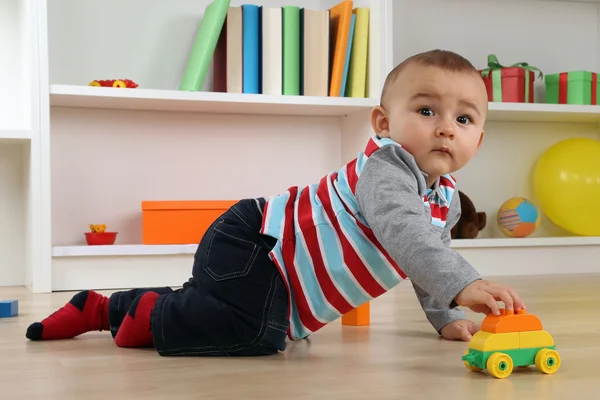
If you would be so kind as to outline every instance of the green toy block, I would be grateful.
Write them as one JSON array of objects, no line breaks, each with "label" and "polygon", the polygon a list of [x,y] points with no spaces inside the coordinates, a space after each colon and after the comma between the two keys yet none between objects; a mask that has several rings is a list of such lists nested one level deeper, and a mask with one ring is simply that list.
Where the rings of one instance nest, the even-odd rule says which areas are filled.
[{"label": "green toy block", "polygon": [[589,71],[573,71],[567,72],[545,75],[546,95],[546,103],[555,104],[576,104],[583,105],[600,104],[599,93],[600,95],[600,82],[597,78],[597,74]]}]

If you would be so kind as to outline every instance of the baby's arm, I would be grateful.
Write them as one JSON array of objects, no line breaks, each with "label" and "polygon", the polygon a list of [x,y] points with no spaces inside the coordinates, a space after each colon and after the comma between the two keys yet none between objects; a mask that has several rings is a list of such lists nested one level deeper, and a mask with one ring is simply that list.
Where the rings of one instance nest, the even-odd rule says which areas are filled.
[{"label": "baby's arm", "polygon": [[466,286],[480,278],[478,272],[457,252],[447,246],[441,238],[439,230],[435,229],[426,215],[422,195],[426,190],[426,183],[414,161],[404,150],[396,146],[390,145],[374,152],[365,163],[357,184],[356,196],[359,209],[383,247],[416,286],[428,295],[426,301],[441,310],[449,311],[457,306],[455,298]]},{"label": "baby's arm", "polygon": [[[447,324],[456,320],[466,319],[465,313],[458,307],[448,309],[440,305],[434,298],[413,282],[412,282],[414,290],[428,320],[437,332],[441,335],[441,329]],[[459,195],[457,189],[454,193],[448,213],[445,228],[441,235],[443,243],[448,247],[451,243],[451,230],[458,221],[461,213]]]}]

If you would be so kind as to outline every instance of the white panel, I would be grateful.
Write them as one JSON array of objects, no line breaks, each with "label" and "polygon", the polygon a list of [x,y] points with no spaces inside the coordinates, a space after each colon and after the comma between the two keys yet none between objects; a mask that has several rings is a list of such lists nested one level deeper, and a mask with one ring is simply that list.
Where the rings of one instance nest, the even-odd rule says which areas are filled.
[{"label": "white panel", "polygon": [[24,201],[25,185],[23,177],[23,152],[20,144],[4,144],[0,143],[0,286],[6,286],[23,285],[25,278],[24,251]]},{"label": "white panel", "polygon": [[456,250],[475,267],[483,277],[496,276],[509,276],[555,274],[565,274],[600,273],[600,263],[597,262],[600,246],[596,245],[584,246],[566,246],[557,245],[549,247],[539,247],[473,248],[460,248]]},{"label": "white panel", "polygon": [[0,60],[0,109],[0,129],[17,129],[28,128],[25,118],[26,117],[24,103],[27,98],[23,94],[22,86],[25,82],[22,72],[26,64],[23,64],[22,53],[22,42],[25,31],[22,27],[22,19],[18,0],[1,0],[0,5]]},{"label": "white panel", "polygon": [[[455,51],[469,59],[478,68],[486,68],[488,53],[496,54],[502,64],[508,65],[518,62],[526,62],[541,69],[546,74],[580,69],[596,70],[598,47],[598,16],[596,3],[575,2],[506,0],[500,1],[458,0],[394,0],[394,57],[395,65],[413,54],[436,48],[440,48]],[[544,98],[543,82],[536,80],[536,93],[541,102]]]},{"label": "white panel", "polygon": [[119,231],[118,244],[141,243],[141,200],[223,199],[274,195],[285,191],[290,186],[317,182],[325,174],[340,164],[341,138],[339,118],[289,118],[285,117],[201,115],[182,113],[168,113],[52,108],[52,233],[54,245],[69,245],[83,243],[83,234],[91,223],[106,223],[112,229]]},{"label": "white panel", "polygon": [[182,286],[191,276],[193,264],[193,255],[174,255],[170,256],[143,256],[121,257],[94,257],[90,258],[80,257],[54,258],[52,272],[52,291],[69,290],[80,290],[91,289],[95,290],[108,289],[122,289],[140,287],[161,287],[168,286],[175,287]]}]

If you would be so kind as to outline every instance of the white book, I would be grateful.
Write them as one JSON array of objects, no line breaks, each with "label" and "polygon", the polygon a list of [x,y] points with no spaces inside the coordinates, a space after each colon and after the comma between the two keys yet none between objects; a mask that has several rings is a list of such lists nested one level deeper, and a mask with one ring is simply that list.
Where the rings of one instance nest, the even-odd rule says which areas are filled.
[{"label": "white book", "polygon": [[269,95],[282,95],[282,89],[282,7],[268,7],[262,6],[262,93]]}]

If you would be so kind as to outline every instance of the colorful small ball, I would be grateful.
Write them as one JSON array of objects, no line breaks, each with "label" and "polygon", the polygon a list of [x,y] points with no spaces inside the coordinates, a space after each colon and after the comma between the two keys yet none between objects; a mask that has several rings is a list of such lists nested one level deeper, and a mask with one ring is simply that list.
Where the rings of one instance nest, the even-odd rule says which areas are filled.
[{"label": "colorful small ball", "polygon": [[498,211],[497,222],[501,230],[506,236],[523,238],[528,236],[535,232],[540,223],[541,216],[537,207],[524,197],[512,197],[504,202]]}]

